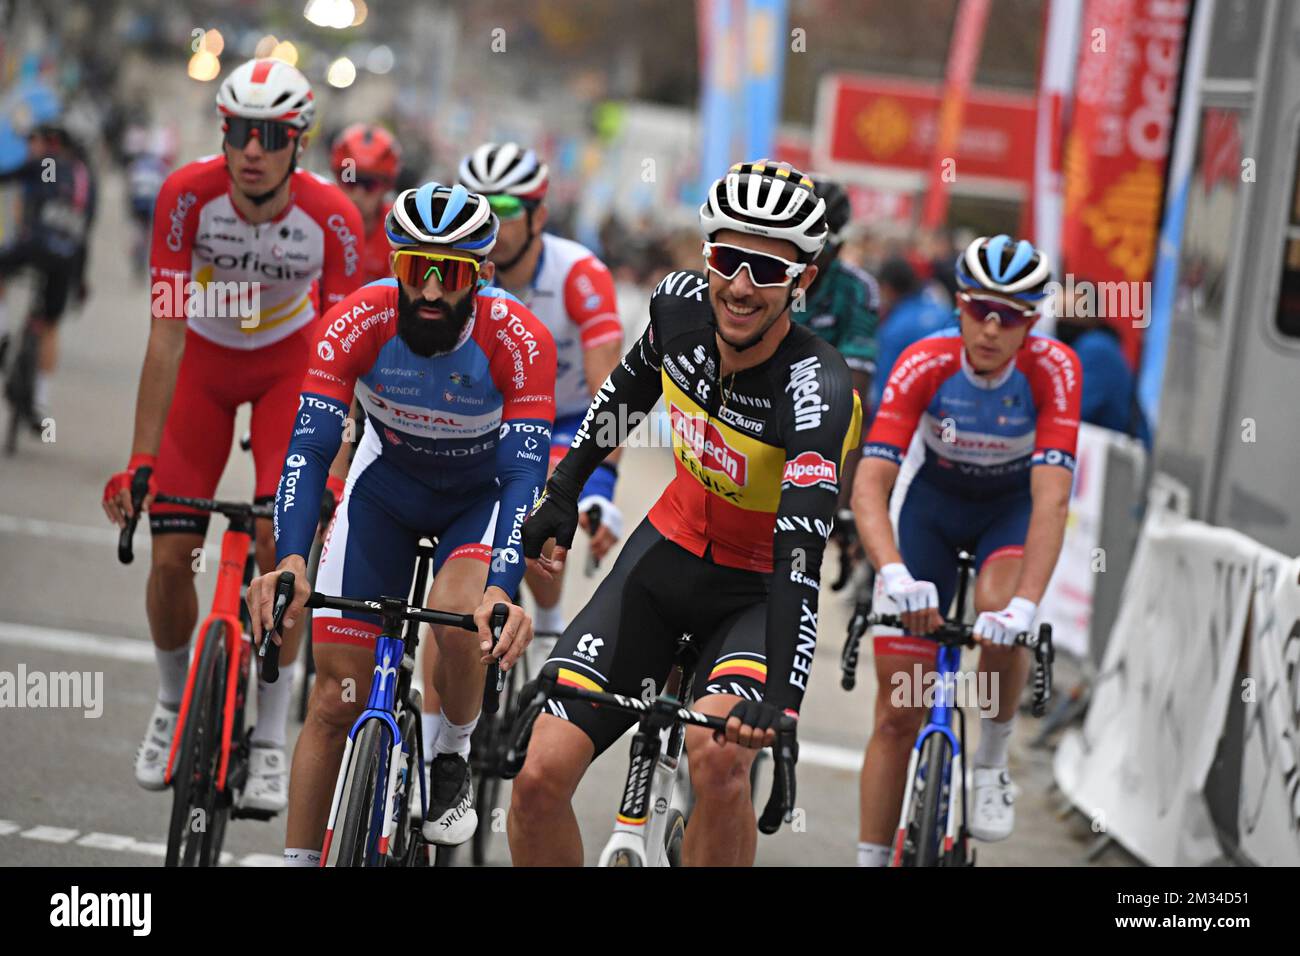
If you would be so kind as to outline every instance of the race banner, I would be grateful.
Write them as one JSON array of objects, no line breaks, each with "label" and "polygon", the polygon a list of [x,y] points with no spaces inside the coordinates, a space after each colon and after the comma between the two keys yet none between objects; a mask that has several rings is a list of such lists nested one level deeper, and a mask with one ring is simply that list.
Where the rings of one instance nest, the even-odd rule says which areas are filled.
[{"label": "race banner", "polygon": [[1091,818],[1094,831],[1109,835],[1150,865],[1204,865],[1220,857],[1221,851],[1204,793],[1206,778],[1223,728],[1250,609],[1253,577],[1260,545],[1236,532],[1185,519],[1153,506],[1143,528],[1118,617],[1094,686],[1083,729],[1068,732],[1058,747],[1053,765],[1057,782],[1070,800]]},{"label": "race banner", "polygon": [[[1174,107],[1190,3],[1186,0],[1088,0],[1081,25],[1073,115],[1066,146],[1062,251],[1062,264],[1077,281],[1147,283],[1152,276],[1174,117]],[[1131,366],[1138,361],[1145,320],[1135,322],[1132,315],[1105,316],[1118,332]]]},{"label": "race banner", "polygon": [[1084,0],[1047,0],[1043,48],[1040,57],[1039,85],[1036,112],[1034,155],[1034,187],[1030,196],[1033,241],[1053,263],[1059,263],[1062,216],[1061,174],[1065,132],[1067,128],[1074,80],[1074,65],[1077,59],[1078,30]]}]

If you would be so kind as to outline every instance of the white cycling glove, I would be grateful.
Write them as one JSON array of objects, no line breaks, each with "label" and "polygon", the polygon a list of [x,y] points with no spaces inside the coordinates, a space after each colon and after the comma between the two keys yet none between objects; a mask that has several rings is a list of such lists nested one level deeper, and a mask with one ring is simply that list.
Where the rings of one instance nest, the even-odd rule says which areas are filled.
[{"label": "white cycling glove", "polygon": [[899,608],[900,613],[919,611],[938,607],[937,587],[931,582],[914,580],[904,565],[899,562],[885,565],[879,571],[885,593]]},{"label": "white cycling glove", "polygon": [[601,511],[600,520],[601,526],[608,528],[616,541],[622,538],[623,524],[623,519],[620,511],[613,502],[601,496],[591,495],[581,499],[578,503],[577,509],[580,514],[584,514],[594,505],[598,505]]},{"label": "white cycling glove", "polygon": [[985,611],[979,615],[973,629],[974,636],[1000,645],[1012,645],[1017,635],[1030,630],[1037,608],[1035,603],[1021,597],[1013,597],[1006,608],[998,612]]}]

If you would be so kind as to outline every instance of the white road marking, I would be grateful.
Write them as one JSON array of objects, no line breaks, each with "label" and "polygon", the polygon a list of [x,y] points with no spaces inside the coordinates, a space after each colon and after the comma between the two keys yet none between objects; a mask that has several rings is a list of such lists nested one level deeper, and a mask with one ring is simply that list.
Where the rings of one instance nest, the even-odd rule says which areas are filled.
[{"label": "white road marking", "polygon": [[0,621],[0,645],[22,646],[138,662],[156,660],[153,644],[148,641]]},{"label": "white road marking", "polygon": [[[155,660],[154,647],[149,641],[6,622],[0,622],[0,645],[24,646],[139,662]],[[863,752],[845,747],[800,739],[799,764],[817,766],[835,770],[857,772],[861,766]]]},{"label": "white road marking", "polygon": [[[116,546],[119,538],[119,531],[106,525],[102,527],[79,525],[0,513],[0,534],[13,534],[79,543]],[[134,546],[137,552],[148,551],[151,542],[147,527],[138,529]]]},{"label": "white road marking", "polygon": [[23,838],[56,843],[67,843],[74,839],[79,831],[73,829],[43,825],[39,825],[19,833]]},{"label": "white road marking", "polygon": [[[166,854],[166,844],[145,841],[126,835],[92,832],[80,836],[80,831],[68,828],[40,825],[24,829],[22,825],[10,820],[0,820],[0,836],[18,835],[24,838],[64,844],[70,843],[87,848],[138,854],[163,859]],[[238,858],[228,852],[222,852],[220,863],[224,866],[231,865],[264,867],[282,865],[282,858],[266,853],[250,853]]]}]

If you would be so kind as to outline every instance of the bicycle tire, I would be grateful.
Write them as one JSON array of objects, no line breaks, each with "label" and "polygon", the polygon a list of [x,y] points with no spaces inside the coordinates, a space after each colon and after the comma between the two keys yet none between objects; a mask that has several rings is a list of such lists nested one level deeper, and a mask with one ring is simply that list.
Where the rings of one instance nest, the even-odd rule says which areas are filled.
[{"label": "bicycle tire", "polygon": [[357,735],[352,754],[352,765],[348,772],[351,779],[348,789],[347,804],[336,866],[343,867],[364,867],[370,865],[369,844],[373,836],[377,841],[378,835],[372,832],[375,813],[376,788],[384,785],[382,770],[385,741],[385,726],[378,718],[367,721]]},{"label": "bicycle tire", "polygon": [[192,810],[199,809],[206,813],[214,795],[213,758],[219,754],[221,703],[225,656],[225,623],[217,621],[210,625],[205,635],[202,654],[197,666],[190,706],[178,755],[177,769],[172,779],[173,801],[165,863],[166,867],[205,865],[207,854],[203,843],[208,842],[209,821],[205,820],[203,830],[196,833],[190,826]]},{"label": "bicycle tire", "polygon": [[6,454],[11,456],[16,452],[18,435],[22,429],[34,421],[33,407],[37,361],[37,342],[29,324],[24,326],[16,352],[5,383],[5,396],[10,405],[10,414],[5,443]]},{"label": "bicycle tire", "polygon": [[[404,711],[399,722],[405,752],[408,756],[405,769],[397,819],[395,823],[390,865],[404,867],[428,866],[426,847],[420,834],[419,807],[420,782],[418,778],[419,760],[416,727],[419,720],[420,709],[417,702],[416,707]],[[416,817],[416,825],[412,826],[412,816]]]},{"label": "bicycle tire", "polygon": [[686,823],[685,818],[681,811],[675,808],[670,808],[668,812],[668,818],[665,830],[665,849],[669,867],[682,867],[682,848]]},{"label": "bicycle tire", "polygon": [[481,724],[488,724],[481,739],[484,752],[478,764],[478,778],[476,783],[475,806],[478,813],[478,823],[471,842],[471,859],[474,866],[486,866],[487,848],[492,836],[492,819],[501,790],[501,765],[506,738],[516,719],[516,689],[518,665],[508,672],[501,705],[496,714],[482,715]]},{"label": "bicycle tire", "polygon": [[[950,758],[951,746],[946,736],[940,733],[933,733],[926,741],[923,752],[923,763],[926,769],[926,784],[923,793],[917,831],[916,867],[928,867],[937,865],[940,857],[939,844],[946,821],[946,803],[941,799],[944,786],[944,764]],[[945,819],[942,823],[939,818],[942,813]]]}]

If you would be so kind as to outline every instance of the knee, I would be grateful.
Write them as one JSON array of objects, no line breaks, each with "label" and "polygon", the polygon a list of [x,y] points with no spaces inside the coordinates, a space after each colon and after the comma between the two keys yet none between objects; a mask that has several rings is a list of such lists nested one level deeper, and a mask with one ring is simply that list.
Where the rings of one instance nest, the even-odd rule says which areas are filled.
[{"label": "knee", "polygon": [[191,546],[190,542],[164,535],[153,537],[151,571],[152,575],[171,584],[182,584],[193,579],[196,573],[196,563],[202,556],[202,539],[195,539],[196,543]]},{"label": "knee", "polygon": [[335,676],[318,672],[311,696],[309,718],[323,728],[330,737],[345,735],[362,711],[363,703],[357,688],[345,686],[344,680]]},{"label": "knee", "polygon": [[707,736],[702,744],[689,751],[689,763],[692,786],[700,799],[726,804],[749,801],[749,767],[758,752],[736,745],[719,746]]},{"label": "knee", "polygon": [[515,818],[526,824],[553,819],[571,800],[572,792],[566,782],[569,776],[567,769],[558,762],[538,751],[530,751],[523,767],[512,784],[511,811]]},{"label": "knee", "polygon": [[887,698],[876,707],[874,734],[884,741],[897,746],[907,746],[914,742],[924,719],[924,709],[919,707],[894,705]]}]

